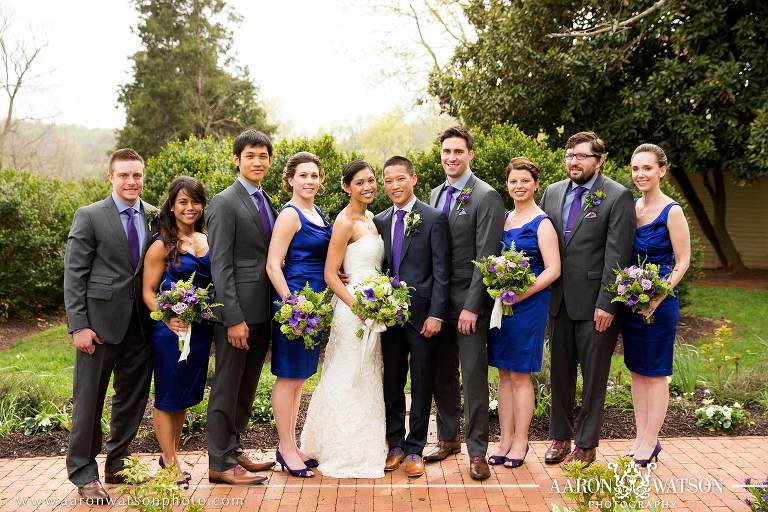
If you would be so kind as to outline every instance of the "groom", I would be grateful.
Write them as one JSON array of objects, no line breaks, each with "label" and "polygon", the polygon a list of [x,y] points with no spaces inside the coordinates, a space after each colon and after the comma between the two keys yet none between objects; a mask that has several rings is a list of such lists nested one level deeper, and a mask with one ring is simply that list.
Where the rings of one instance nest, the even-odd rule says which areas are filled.
[{"label": "groom", "polygon": [[[440,332],[448,307],[450,271],[450,243],[447,217],[441,212],[419,201],[413,193],[417,178],[411,161],[401,156],[393,156],[384,163],[384,189],[394,205],[375,217],[374,222],[384,241],[386,258],[385,269],[396,279],[407,283],[411,298],[410,319],[405,325],[389,328],[382,336],[382,347],[384,371],[384,394],[386,417],[386,432],[389,449],[384,471],[396,470],[405,459],[404,469],[408,477],[420,477],[424,472],[422,452],[426,444],[434,380],[435,358],[438,340],[434,336]],[[411,375],[411,394],[412,398],[408,437],[405,431],[405,397],[404,392],[409,366]]]}]

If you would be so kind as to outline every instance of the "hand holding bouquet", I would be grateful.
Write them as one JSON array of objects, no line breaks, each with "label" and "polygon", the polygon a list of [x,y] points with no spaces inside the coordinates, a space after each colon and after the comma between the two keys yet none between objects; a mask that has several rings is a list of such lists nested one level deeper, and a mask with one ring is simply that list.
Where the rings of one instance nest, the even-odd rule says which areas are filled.
[{"label": "hand holding bouquet", "polygon": [[483,276],[483,282],[489,295],[493,298],[495,302],[491,317],[491,328],[500,328],[502,315],[513,315],[513,307],[518,295],[525,294],[531,284],[535,283],[536,277],[530,269],[529,260],[523,251],[516,251],[513,241],[509,249],[503,252],[498,256],[491,255],[483,258],[479,261],[473,261]]},{"label": "hand holding bouquet", "polygon": [[212,309],[223,305],[211,303],[210,283],[206,288],[197,287],[192,283],[196,273],[192,273],[188,280],[180,280],[175,283],[171,283],[170,288],[156,295],[157,303],[157,309],[149,314],[153,320],[160,321],[167,323],[176,318],[190,326],[179,337],[179,349],[181,353],[179,361],[186,360],[190,350],[192,323],[199,323],[205,320],[213,320],[217,319]]},{"label": "hand holding bouquet", "polygon": [[312,349],[320,342],[316,340],[318,335],[326,333],[331,328],[333,309],[330,300],[330,294],[328,288],[319,293],[312,290],[308,282],[298,295],[292,294],[282,301],[274,302],[282,307],[274,314],[274,320],[280,324],[280,330],[290,341],[302,338],[306,349]]},{"label": "hand holding bouquet", "polygon": [[[623,269],[619,268],[615,269],[616,281],[606,289],[614,296],[611,302],[620,302],[630,307],[633,313],[643,313],[648,310],[653,300],[665,295],[674,295],[674,290],[668,281],[660,276],[660,270],[658,265],[651,263],[639,263]],[[653,322],[653,315],[644,315],[644,321],[649,324]]]}]

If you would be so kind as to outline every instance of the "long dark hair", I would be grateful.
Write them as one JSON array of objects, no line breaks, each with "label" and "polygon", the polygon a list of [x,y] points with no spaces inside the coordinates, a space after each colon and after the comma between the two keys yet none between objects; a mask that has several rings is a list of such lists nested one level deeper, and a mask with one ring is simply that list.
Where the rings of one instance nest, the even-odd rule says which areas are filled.
[{"label": "long dark hair", "polygon": [[180,248],[180,241],[178,235],[178,229],[175,216],[172,211],[173,206],[179,193],[183,190],[194,202],[200,202],[203,207],[203,215],[195,222],[194,231],[206,233],[204,209],[206,205],[206,194],[203,186],[197,179],[186,176],[182,176],[173,180],[168,187],[167,198],[160,209],[158,219],[159,232],[169,250],[167,258],[169,262],[175,260]]}]

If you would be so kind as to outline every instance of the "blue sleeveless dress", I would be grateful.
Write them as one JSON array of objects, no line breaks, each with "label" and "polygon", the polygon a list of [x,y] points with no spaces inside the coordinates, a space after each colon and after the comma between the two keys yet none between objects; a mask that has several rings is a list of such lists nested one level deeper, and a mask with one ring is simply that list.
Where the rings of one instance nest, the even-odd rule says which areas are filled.
[{"label": "blue sleeveless dress", "polygon": [[[625,364],[629,370],[644,376],[672,376],[673,349],[679,312],[679,305],[677,297],[668,296],[655,310],[653,323],[647,325],[640,314],[633,314],[629,308],[625,308],[622,326],[622,334]],[[668,214],[671,208],[679,203],[673,202],[664,207],[656,219],[650,223],[636,228],[632,262],[645,261],[660,265],[660,276],[667,278],[675,264],[674,255],[667,225]]]},{"label": "blue sleeveless dress", "polygon": [[[178,411],[199,403],[203,398],[213,333],[212,324],[207,321],[192,324],[192,334],[189,354],[186,361],[179,362],[178,336],[174,333],[161,321],[154,321],[150,335],[154,369],[154,379],[155,407],[166,412]],[[160,289],[165,291],[174,283],[180,280],[186,280],[195,272],[193,283],[199,287],[207,287],[211,282],[211,268],[208,254],[198,257],[190,253],[177,253],[175,259],[170,261],[163,274]]]},{"label": "blue sleeveless dress", "polygon": [[[513,316],[503,316],[501,329],[490,329],[488,339],[488,361],[490,366],[514,372],[523,373],[539,372],[541,370],[544,340],[551,291],[547,288],[513,306]],[[544,269],[544,262],[539,248],[537,231],[540,223],[548,217],[542,214],[520,227],[506,230],[503,237],[504,251],[510,247],[510,242],[514,242],[517,251],[523,250],[528,257],[532,271],[537,277]]]},{"label": "blue sleeveless dress", "polygon": [[[315,204],[315,209],[319,212],[325,223],[322,227],[315,224],[305,217],[299,209],[289,203],[282,208],[294,208],[298,213],[302,227],[294,234],[285,257],[283,273],[289,288],[293,293],[301,291],[308,281],[313,291],[320,292],[326,288],[324,277],[324,267],[331,234],[331,226],[319,208]],[[279,323],[272,321],[272,334],[271,371],[275,376],[287,378],[305,379],[317,372],[320,347],[316,346],[311,350],[307,350],[302,339],[288,340],[280,331]],[[272,310],[273,315],[280,306],[273,304]],[[275,294],[273,299],[278,302],[281,298]]]}]

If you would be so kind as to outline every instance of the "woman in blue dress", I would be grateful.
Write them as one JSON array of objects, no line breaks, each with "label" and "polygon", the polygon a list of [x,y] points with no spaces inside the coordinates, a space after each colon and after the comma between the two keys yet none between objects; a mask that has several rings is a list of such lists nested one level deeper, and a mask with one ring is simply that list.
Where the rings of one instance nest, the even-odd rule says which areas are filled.
[{"label": "woman in blue dress", "polygon": [[[180,362],[179,334],[191,327],[175,318],[166,323],[157,320],[151,327],[150,338],[154,369],[154,393],[153,426],[162,454],[159,465],[173,464],[180,469],[177,453],[187,408],[199,403],[203,399],[212,337],[212,325],[207,321],[193,324],[190,345],[191,349],[186,360]],[[205,234],[204,213],[206,198],[203,186],[195,178],[179,177],[169,185],[168,197],[158,213],[159,232],[145,254],[143,276],[143,300],[151,311],[157,309],[156,293],[167,289],[179,280],[186,280],[194,273],[194,285],[206,288],[211,282],[210,261],[208,255],[208,242]],[[180,483],[185,486],[190,474],[186,473]]]},{"label": "woman in blue dress", "polygon": [[535,394],[530,374],[541,370],[543,348],[550,293],[549,286],[560,276],[560,261],[558,237],[551,221],[535,202],[535,194],[539,187],[539,169],[533,162],[523,156],[512,159],[506,169],[508,191],[514,202],[515,209],[506,215],[503,240],[504,250],[508,249],[513,241],[517,251],[523,250],[529,258],[531,270],[537,277],[526,293],[517,297],[513,307],[513,315],[503,317],[501,328],[489,330],[488,347],[488,360],[490,365],[499,369],[498,403],[501,439],[495,455],[488,458],[491,465],[503,464],[508,467],[517,467],[522,465],[528,450],[528,432],[535,405]]},{"label": "woman in blue dress", "polygon": [[[331,226],[321,211],[314,203],[314,199],[321,185],[323,174],[322,164],[316,156],[307,152],[299,152],[290,158],[283,173],[283,179],[286,190],[292,193],[292,198],[281,210],[276,220],[267,258],[267,271],[276,293],[276,301],[299,293],[308,282],[313,291],[320,292],[327,288],[323,275],[327,251],[331,235]],[[317,371],[320,347],[316,345],[313,349],[306,349],[302,339],[289,340],[281,333],[279,324],[273,321],[271,371],[277,378],[272,391],[272,404],[279,440],[276,458],[283,469],[287,468],[292,476],[313,477],[311,468],[317,466],[318,462],[307,457],[297,446],[295,432],[303,382]],[[274,313],[279,306],[275,304],[272,309]]]},{"label": "woman in blue dress", "polygon": [[[665,419],[669,397],[667,376],[672,375],[673,348],[679,311],[677,297],[663,295],[653,298],[648,309],[641,316],[626,308],[622,328],[625,364],[631,373],[633,402],[636,422],[636,437],[632,452],[638,464],[645,465],[661,451],[658,434]],[[642,144],[634,151],[631,162],[632,180],[642,195],[636,202],[637,225],[633,253],[633,262],[642,261],[659,264],[661,276],[667,279],[673,287],[677,286],[689,267],[691,250],[689,229],[681,206],[661,191],[660,184],[667,170],[667,158],[661,147],[651,144]],[[653,322],[649,324],[644,321],[643,316],[653,316]]]}]

